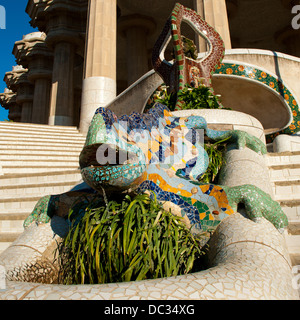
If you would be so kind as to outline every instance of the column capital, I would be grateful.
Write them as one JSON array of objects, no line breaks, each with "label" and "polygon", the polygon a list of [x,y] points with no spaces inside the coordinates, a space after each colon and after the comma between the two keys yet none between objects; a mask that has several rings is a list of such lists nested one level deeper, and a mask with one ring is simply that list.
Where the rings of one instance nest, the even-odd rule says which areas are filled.
[{"label": "column capital", "polygon": [[[48,24],[51,19],[55,18],[57,19],[60,14],[66,14],[71,17],[76,17],[78,21],[74,20],[73,22],[80,23],[80,18],[86,18],[88,2],[88,0],[29,0],[27,6],[25,10],[32,20],[31,19],[30,23],[33,27],[37,27],[41,31],[45,31],[49,28]],[[58,23],[60,21],[56,20]]]},{"label": "column capital", "polygon": [[85,33],[87,12],[88,4],[88,0],[29,0],[26,9],[27,14],[31,17],[31,25],[46,33],[46,43],[50,48],[54,47],[57,42],[68,42],[80,47],[84,47],[85,37],[82,35]]},{"label": "column capital", "polygon": [[13,71],[6,73],[5,78],[6,79],[4,79],[6,83],[8,88],[13,91],[16,95],[16,101],[18,104],[22,104],[23,102],[32,101],[33,99],[33,86],[29,80],[28,79],[28,71],[22,67],[20,66],[15,66],[14,68],[13,66]]},{"label": "column capital", "polygon": [[16,42],[13,49],[13,53],[15,56],[18,63],[29,70],[28,73],[28,79],[33,82],[37,78],[51,78],[52,72],[53,54],[51,50],[45,45],[46,34],[41,32],[36,32],[25,35],[22,40]]},{"label": "column capital", "polygon": [[123,16],[119,18],[118,23],[118,30],[120,34],[124,37],[126,36],[126,32],[128,29],[135,28],[140,28],[144,29],[147,35],[151,35],[155,31],[156,27],[156,24],[152,18],[144,15],[137,14],[133,14],[131,15]]},{"label": "column capital", "polygon": [[9,107],[16,104],[16,100],[17,94],[11,90],[7,88],[5,88],[4,91],[4,93],[0,93],[0,104],[4,109],[9,110]]},{"label": "column capital", "polygon": [[28,62],[32,56],[41,55],[52,56],[52,55],[51,51],[47,48],[45,44],[46,34],[42,32],[35,32],[23,36],[23,39],[15,42],[13,50],[13,53],[16,59],[17,63],[27,68]]},{"label": "column capital", "polygon": [[67,42],[72,44],[76,47],[80,48],[84,47],[85,39],[83,35],[83,33],[72,30],[67,29],[69,28],[62,27],[58,27],[60,28],[51,28],[48,33],[46,39],[46,44],[50,49],[54,49],[55,45],[58,43],[63,42]]},{"label": "column capital", "polygon": [[4,78],[4,82],[5,80],[8,89],[15,91],[17,91],[17,87],[22,83],[29,83],[27,75],[28,75],[28,69],[26,69],[21,66],[14,66],[12,70],[13,71],[6,72]]},{"label": "column capital", "polygon": [[17,104],[17,94],[6,88],[3,93],[0,94],[0,104],[4,109],[9,110],[8,118],[11,120],[18,122],[20,121],[21,117],[22,108],[21,106]]}]

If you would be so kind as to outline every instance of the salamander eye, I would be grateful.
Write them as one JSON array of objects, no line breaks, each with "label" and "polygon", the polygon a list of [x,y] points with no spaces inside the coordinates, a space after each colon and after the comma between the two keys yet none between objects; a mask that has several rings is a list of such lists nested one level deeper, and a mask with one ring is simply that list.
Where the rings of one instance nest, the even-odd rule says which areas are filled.
[{"label": "salamander eye", "polygon": [[184,121],[187,122],[189,121],[187,117]]}]

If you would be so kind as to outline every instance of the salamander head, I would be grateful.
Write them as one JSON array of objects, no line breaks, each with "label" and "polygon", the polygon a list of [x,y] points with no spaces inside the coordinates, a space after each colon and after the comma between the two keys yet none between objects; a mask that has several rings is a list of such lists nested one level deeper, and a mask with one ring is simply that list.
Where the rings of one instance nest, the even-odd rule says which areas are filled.
[{"label": "salamander head", "polygon": [[125,129],[120,126],[118,121],[112,121],[108,125],[108,120],[104,118],[109,113],[102,114],[96,112],[89,129],[85,145],[80,155],[79,160],[80,167],[83,180],[91,187],[96,190],[102,192],[102,187],[109,192],[117,192],[131,188],[136,185],[137,180],[141,178],[146,168],[143,152],[137,146],[129,137]]},{"label": "salamander head", "polygon": [[182,119],[184,119],[184,125],[189,129],[205,129],[207,128],[207,124],[206,120],[202,117],[200,116],[190,116]]}]

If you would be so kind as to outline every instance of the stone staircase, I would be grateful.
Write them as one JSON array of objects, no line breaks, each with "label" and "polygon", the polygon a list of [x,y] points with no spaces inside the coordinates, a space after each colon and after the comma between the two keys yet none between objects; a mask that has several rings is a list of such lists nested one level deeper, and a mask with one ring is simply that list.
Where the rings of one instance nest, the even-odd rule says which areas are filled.
[{"label": "stone staircase", "polygon": [[77,128],[73,127],[66,127],[4,122],[0,122],[0,253],[8,247],[23,231],[23,221],[30,214],[38,200],[45,195],[62,193],[68,191],[78,183],[81,179],[78,160],[81,151],[85,141],[85,137],[78,132]]},{"label": "stone staircase", "polygon": [[287,230],[285,233],[286,241],[293,265],[300,265],[300,151],[296,151],[294,152],[272,153],[268,153],[267,157],[266,157],[275,199],[279,202],[289,221],[289,225]]}]

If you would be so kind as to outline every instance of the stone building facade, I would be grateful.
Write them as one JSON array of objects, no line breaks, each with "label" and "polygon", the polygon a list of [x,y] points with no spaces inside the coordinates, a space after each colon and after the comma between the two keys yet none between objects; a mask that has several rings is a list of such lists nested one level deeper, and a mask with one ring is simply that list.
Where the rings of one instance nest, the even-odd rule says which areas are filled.
[{"label": "stone building facade", "polygon": [[[151,69],[151,50],[167,18],[177,1],[171,0],[162,1],[112,0],[29,0],[26,9],[31,25],[40,31],[26,35],[15,43],[13,50],[17,65],[10,71],[6,73],[4,79],[8,87],[0,96],[0,104],[9,111],[9,119],[18,122],[70,126],[78,126],[82,132],[86,131],[91,118],[97,107],[106,105],[130,85]],[[253,2],[241,0],[180,0],[183,5],[193,9],[202,15],[208,23],[215,27],[224,40],[226,49],[249,48],[277,51],[300,58],[300,44],[295,40],[299,35],[299,30],[294,30],[291,25],[292,16],[291,9],[298,2],[294,0],[265,0]],[[182,29],[184,34],[195,41],[200,52],[207,51],[205,40],[194,33],[188,25],[184,25]]]}]

